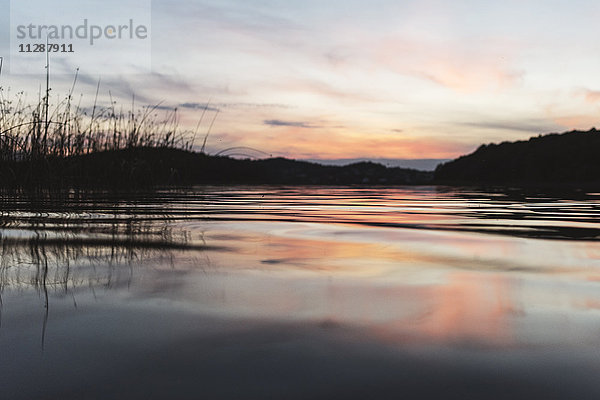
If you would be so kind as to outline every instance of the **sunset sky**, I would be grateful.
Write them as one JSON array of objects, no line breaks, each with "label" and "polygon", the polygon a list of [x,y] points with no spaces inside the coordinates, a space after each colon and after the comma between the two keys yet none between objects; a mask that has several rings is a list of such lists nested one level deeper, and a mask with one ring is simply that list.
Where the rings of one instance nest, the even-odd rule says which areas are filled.
[{"label": "sunset sky", "polygon": [[[453,1],[347,0],[343,1],[157,0],[152,1],[151,49],[152,70],[137,74],[119,73],[117,56],[114,71],[102,73],[101,95],[105,102],[109,91],[127,105],[134,93],[139,102],[180,108],[183,127],[193,127],[201,114],[201,108],[210,98],[211,106],[200,132],[205,132],[215,110],[221,110],[207,143],[210,154],[232,146],[248,146],[272,155],[305,159],[326,158],[452,158],[475,149],[480,143],[522,139],[542,133],[600,127],[600,1]],[[35,98],[42,78],[3,72],[0,83],[17,91],[23,89]],[[81,70],[77,90],[93,100],[98,75]],[[67,92],[76,65],[60,63],[66,74],[52,78],[55,94]],[[94,7],[110,7],[106,1],[95,1],[88,13],[94,17]],[[1,50],[6,53],[8,40],[4,40]]]}]

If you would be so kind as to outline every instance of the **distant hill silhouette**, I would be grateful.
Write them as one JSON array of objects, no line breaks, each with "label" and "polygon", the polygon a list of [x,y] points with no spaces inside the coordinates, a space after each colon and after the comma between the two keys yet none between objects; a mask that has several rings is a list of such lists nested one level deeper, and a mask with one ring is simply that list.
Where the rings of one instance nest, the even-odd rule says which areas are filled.
[{"label": "distant hill silhouette", "polygon": [[594,128],[588,131],[572,131],[560,134],[555,133],[533,137],[526,141],[506,142],[495,144],[482,145],[474,152],[438,166],[435,172],[435,182],[451,184],[518,184],[527,185],[550,184],[589,184],[600,185],[600,132]]},{"label": "distant hill silhouette", "polygon": [[322,185],[353,184],[386,185],[426,184],[432,181],[434,173],[402,168],[390,168],[371,162],[362,162],[344,166],[326,166],[313,163],[280,158],[260,159],[262,160],[236,159],[224,156],[214,156],[173,148],[157,148],[144,147],[110,151],[101,151],[83,155],[68,157],[57,157],[34,161],[5,163],[0,166],[0,181],[3,186],[45,186],[102,187],[119,186],[132,187],[160,185],[215,184],[305,184]]},{"label": "distant hill silhouette", "polygon": [[0,163],[0,187],[85,187],[96,188],[119,187],[138,187],[160,185],[219,184],[346,185],[406,185],[435,184],[518,185],[524,186],[541,185],[600,186],[600,131],[592,129],[588,131],[575,131],[534,137],[526,141],[482,145],[474,152],[438,166],[434,173],[397,167],[390,168],[374,162],[359,162],[344,166],[322,165],[316,163],[279,158],[255,160],[208,155],[170,147],[137,147],[119,150],[93,152],[89,154],[63,157],[48,157],[24,161],[5,161]]}]

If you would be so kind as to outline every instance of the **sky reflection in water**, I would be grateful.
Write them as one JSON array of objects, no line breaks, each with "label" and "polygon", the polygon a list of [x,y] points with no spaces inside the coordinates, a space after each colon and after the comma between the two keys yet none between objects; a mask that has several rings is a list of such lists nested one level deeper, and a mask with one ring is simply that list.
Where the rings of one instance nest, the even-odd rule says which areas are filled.
[{"label": "sky reflection in water", "polygon": [[[401,386],[426,396],[442,395],[426,382],[454,386],[456,396],[476,394],[483,383],[507,385],[515,390],[493,391],[491,398],[532,395],[591,397],[600,391],[593,377],[600,367],[600,295],[599,196],[576,193],[561,197],[519,192],[484,192],[438,188],[376,189],[337,188],[214,188],[131,194],[123,200],[103,193],[30,198],[3,195],[0,277],[2,308],[0,335],[0,385],[14,398],[36,398],[58,393],[74,397],[106,390],[107,395],[126,398],[157,396],[165,391],[183,398],[199,380],[214,398],[232,398],[244,393],[251,397],[277,395],[293,398],[340,396],[351,398],[361,392],[350,384],[369,387],[381,396],[397,394]],[[420,369],[398,377],[398,366],[404,363],[424,362]],[[322,381],[310,390],[297,373],[308,368],[309,379]],[[267,372],[257,378],[252,371],[259,365]],[[225,388],[227,380],[239,382],[236,390]],[[587,372],[568,376],[573,367]],[[123,390],[120,385],[129,379],[133,383]],[[523,377],[521,371],[539,371]],[[76,375],[68,366],[78,366]]]}]

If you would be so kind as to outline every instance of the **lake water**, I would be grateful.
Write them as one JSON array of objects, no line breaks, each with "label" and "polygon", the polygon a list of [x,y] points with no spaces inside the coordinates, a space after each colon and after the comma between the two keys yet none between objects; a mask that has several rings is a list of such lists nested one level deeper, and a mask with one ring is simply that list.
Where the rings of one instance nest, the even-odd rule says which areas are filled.
[{"label": "lake water", "polygon": [[2,194],[0,214],[0,296],[0,399],[146,399],[150,398],[265,399],[405,398],[486,399],[599,399],[600,391],[600,193],[579,192],[552,194],[514,190],[494,191],[440,187],[378,188],[265,187],[201,187],[145,193]]}]

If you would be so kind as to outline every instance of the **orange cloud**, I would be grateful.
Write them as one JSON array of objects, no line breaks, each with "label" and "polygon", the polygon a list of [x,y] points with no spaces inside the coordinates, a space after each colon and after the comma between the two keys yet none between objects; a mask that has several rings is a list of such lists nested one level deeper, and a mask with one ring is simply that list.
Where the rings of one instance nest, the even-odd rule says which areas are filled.
[{"label": "orange cloud", "polygon": [[598,116],[594,115],[567,115],[565,116],[559,116],[553,118],[554,122],[561,126],[565,127],[567,129],[582,129],[586,130],[591,128],[593,126],[598,125],[599,121]]},{"label": "orange cloud", "polygon": [[370,157],[397,158],[452,158],[471,150],[473,145],[430,137],[421,137],[417,138],[393,134],[367,133],[349,132],[345,129],[307,129],[291,126],[283,126],[276,128],[264,128],[268,131],[252,135],[251,139],[245,139],[247,144],[252,147],[260,146],[263,151],[279,154],[294,158],[347,158]]},{"label": "orange cloud", "polygon": [[[411,41],[395,38],[390,38],[381,42],[374,53],[379,65],[386,66],[399,73],[411,75],[427,79],[448,88],[461,92],[471,93],[489,89],[503,89],[518,84],[522,76],[522,72],[509,67],[509,56],[512,52],[511,45],[499,46],[494,46],[495,53],[487,54],[482,50],[487,46],[476,46],[481,51],[475,54],[460,43],[434,43]],[[498,47],[505,47],[504,55],[498,55]]]},{"label": "orange cloud", "polygon": [[585,99],[588,103],[595,104],[599,102],[600,102],[600,91],[596,91],[587,89],[584,89],[583,92]]}]

